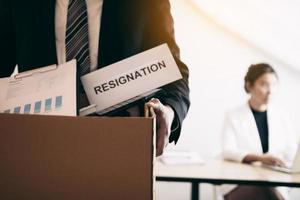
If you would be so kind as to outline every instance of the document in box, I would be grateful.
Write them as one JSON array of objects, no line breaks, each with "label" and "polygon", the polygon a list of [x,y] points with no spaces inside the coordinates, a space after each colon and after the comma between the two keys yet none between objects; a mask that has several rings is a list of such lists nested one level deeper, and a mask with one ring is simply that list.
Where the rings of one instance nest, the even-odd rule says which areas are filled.
[{"label": "document in box", "polygon": [[94,111],[100,113],[104,110],[111,110],[115,105],[119,105],[127,101],[138,97],[141,95],[146,94],[158,88],[182,78],[182,76],[176,63],[166,43],[161,45],[138,54],[92,72],[81,77],[82,83],[90,104],[95,105]]},{"label": "document in box", "polygon": [[61,65],[54,65],[40,68],[20,73],[13,76],[0,79],[0,112],[7,113],[35,114],[56,115],[76,116],[76,60],[71,61]]}]

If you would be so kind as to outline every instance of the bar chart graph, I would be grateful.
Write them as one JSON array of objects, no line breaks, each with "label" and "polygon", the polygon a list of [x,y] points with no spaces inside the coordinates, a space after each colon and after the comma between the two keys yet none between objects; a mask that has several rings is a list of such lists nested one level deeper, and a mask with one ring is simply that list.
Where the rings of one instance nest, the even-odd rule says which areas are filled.
[{"label": "bar chart graph", "polygon": [[11,113],[30,114],[40,114],[50,112],[55,110],[59,110],[63,105],[63,96],[61,95],[53,97],[51,97],[47,98],[43,100],[38,100],[34,102],[27,103],[23,105],[19,105],[14,107],[15,108],[8,108],[0,112],[5,113]]}]

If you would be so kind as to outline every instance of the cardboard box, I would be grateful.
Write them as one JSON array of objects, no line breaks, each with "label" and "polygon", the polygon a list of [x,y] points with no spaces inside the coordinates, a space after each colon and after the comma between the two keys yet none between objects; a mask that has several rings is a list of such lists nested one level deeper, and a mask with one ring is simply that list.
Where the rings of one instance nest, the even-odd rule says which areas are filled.
[{"label": "cardboard box", "polygon": [[154,198],[153,173],[155,126],[155,118],[141,118],[75,117],[7,114],[0,114],[0,199],[53,199],[57,200],[64,199],[82,199],[86,200],[93,199],[109,200],[126,199],[150,200]]}]

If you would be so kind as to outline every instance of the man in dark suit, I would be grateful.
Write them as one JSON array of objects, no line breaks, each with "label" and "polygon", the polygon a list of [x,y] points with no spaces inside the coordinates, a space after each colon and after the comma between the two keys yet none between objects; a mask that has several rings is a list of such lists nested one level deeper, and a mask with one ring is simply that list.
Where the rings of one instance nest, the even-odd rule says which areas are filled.
[{"label": "man in dark suit", "polygon": [[[156,46],[167,42],[184,78],[161,88],[166,92],[165,96],[148,101],[148,105],[153,107],[157,117],[157,155],[161,155],[165,146],[169,142],[177,142],[181,130],[182,122],[186,115],[189,107],[188,69],[179,59],[179,49],[174,38],[173,20],[170,11],[170,4],[168,0],[85,0],[29,0],[25,1],[19,0],[0,0],[0,38],[1,42],[0,49],[0,77],[10,76],[17,64],[19,72],[53,64],[60,64],[74,58],[78,61],[83,60],[78,66],[87,64],[90,71],[103,67]],[[83,38],[79,47],[88,46],[87,52],[72,47],[72,38],[75,45],[89,31],[89,45]],[[82,25],[84,21],[88,22],[88,28]],[[75,5],[80,1],[86,5]],[[78,30],[79,23],[83,29]],[[72,56],[72,48],[76,53]],[[75,14],[80,11],[84,14]]]}]

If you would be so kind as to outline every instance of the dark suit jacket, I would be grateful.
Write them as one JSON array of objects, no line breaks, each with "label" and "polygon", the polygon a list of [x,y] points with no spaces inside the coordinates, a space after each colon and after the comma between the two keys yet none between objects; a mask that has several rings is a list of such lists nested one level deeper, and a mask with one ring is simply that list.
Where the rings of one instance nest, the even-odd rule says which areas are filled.
[{"label": "dark suit jacket", "polygon": [[[181,124],[187,113],[189,106],[188,69],[179,59],[179,50],[174,38],[173,20],[170,11],[170,4],[168,0],[104,0],[101,23],[99,46],[98,64],[99,68],[106,66],[125,58],[159,45],[163,43],[167,43],[178,65],[183,76],[182,80],[175,82],[162,88],[168,93],[161,101],[166,104],[170,105],[175,111],[176,118],[175,122],[179,123],[179,128],[172,132],[169,140],[177,142],[180,132]],[[0,0],[0,25],[1,29],[0,34],[0,77],[9,76],[12,72],[17,63],[20,72],[52,64],[57,63],[55,36],[55,0]]]}]

